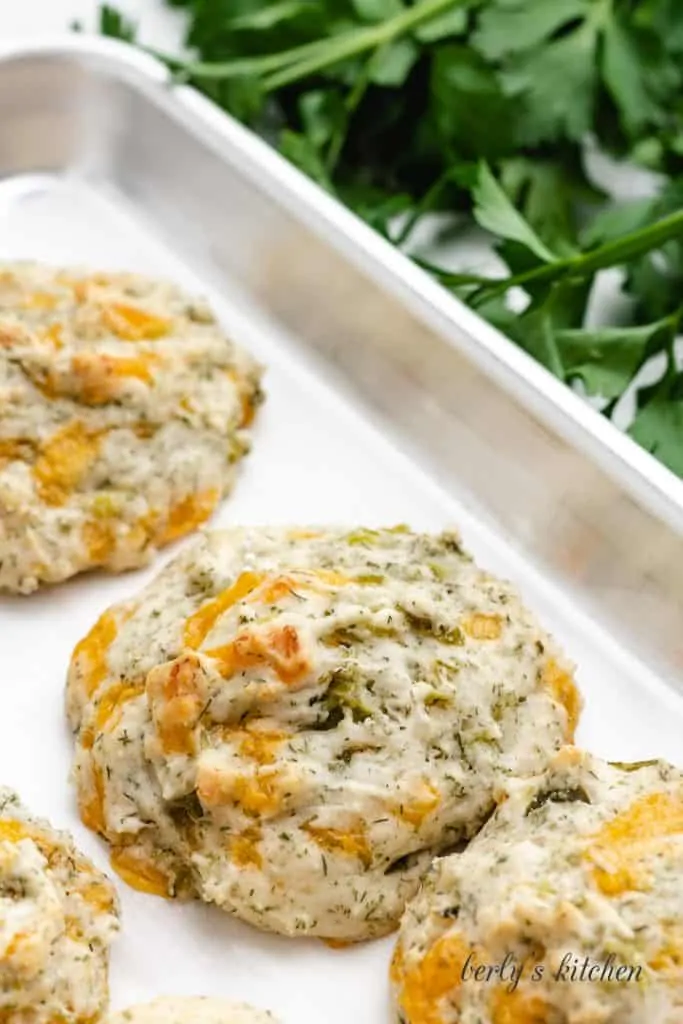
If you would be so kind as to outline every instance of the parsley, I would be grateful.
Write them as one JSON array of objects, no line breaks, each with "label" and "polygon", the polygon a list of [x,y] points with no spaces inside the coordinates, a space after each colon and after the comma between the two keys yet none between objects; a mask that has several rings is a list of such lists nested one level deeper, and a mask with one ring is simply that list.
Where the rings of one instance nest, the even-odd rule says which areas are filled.
[{"label": "parsley", "polygon": [[[683,373],[675,347],[683,304],[683,24],[676,0],[373,0],[166,0],[187,13],[190,59],[163,56],[180,81],[189,81],[278,148],[282,154],[415,259],[419,257],[415,240],[433,212],[454,214],[454,231],[476,224],[489,235],[506,271],[501,275],[454,271],[418,261],[447,287],[568,384],[578,383],[613,417],[626,390],[636,387],[635,414],[628,428],[633,438],[683,477]],[[657,175],[652,199],[614,202],[586,172],[588,148],[596,142],[612,157],[645,167]],[[627,301],[626,315],[600,328],[587,324],[587,308],[600,273],[616,269]],[[111,6],[101,7],[101,31],[130,41],[135,28]],[[638,385],[640,369],[655,355],[660,379],[646,387]]]},{"label": "parsley", "polygon": [[100,31],[105,35],[120,39],[126,42],[134,42],[136,35],[136,25],[115,8],[107,4],[100,6]]}]

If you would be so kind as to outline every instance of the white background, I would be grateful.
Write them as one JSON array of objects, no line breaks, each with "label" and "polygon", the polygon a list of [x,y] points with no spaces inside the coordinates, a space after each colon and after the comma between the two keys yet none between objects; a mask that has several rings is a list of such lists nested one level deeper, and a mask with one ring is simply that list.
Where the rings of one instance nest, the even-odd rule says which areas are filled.
[{"label": "white background", "polygon": [[[22,39],[68,30],[71,20],[80,19],[88,28],[93,26],[99,4],[96,0],[0,0],[0,39],[4,42],[13,38]],[[161,0],[115,0],[115,5],[139,22],[141,38],[147,43],[160,47],[177,49],[182,39],[183,31],[183,17],[179,12],[167,9]]]}]

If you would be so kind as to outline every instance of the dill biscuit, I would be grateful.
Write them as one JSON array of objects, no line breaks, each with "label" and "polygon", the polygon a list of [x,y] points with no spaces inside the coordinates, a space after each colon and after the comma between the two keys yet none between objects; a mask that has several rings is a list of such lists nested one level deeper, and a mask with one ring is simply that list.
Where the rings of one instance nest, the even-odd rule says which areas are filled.
[{"label": "dill biscuit", "polygon": [[0,1020],[13,1024],[89,1024],[107,1009],[109,946],[118,928],[118,906],[113,886],[74,846],[70,836],[53,830],[48,823],[30,816],[12,791],[0,787]]},{"label": "dill biscuit", "polygon": [[513,588],[479,570],[454,534],[420,535],[403,528],[377,530],[254,528],[210,532],[173,561],[137,598],[107,610],[74,651],[68,678],[68,707],[76,742],[75,773],[82,820],[112,843],[112,865],[128,882],[161,895],[196,895],[266,930],[345,941],[360,940],[392,930],[433,856],[473,835],[494,806],[494,792],[506,777],[538,772],[573,734],[581,704],[568,666],[555,644],[521,604]]},{"label": "dill biscuit", "polygon": [[512,782],[497,812],[463,853],[437,860],[404,916],[391,970],[400,1024],[679,1024],[683,1016],[683,773],[663,762],[611,765],[569,746],[558,754],[545,773],[534,779]]},{"label": "dill biscuit", "polygon": [[0,590],[25,593],[99,566],[117,572],[145,564],[156,549],[189,532],[208,519],[233,482],[236,464],[248,448],[246,428],[261,397],[259,365],[227,339],[208,307],[170,284],[126,273],[88,274],[29,263],[0,266]]},{"label": "dill biscuit", "polygon": [[106,1024],[278,1024],[270,1013],[245,1005],[207,997],[165,997],[112,1014],[107,1019]]}]

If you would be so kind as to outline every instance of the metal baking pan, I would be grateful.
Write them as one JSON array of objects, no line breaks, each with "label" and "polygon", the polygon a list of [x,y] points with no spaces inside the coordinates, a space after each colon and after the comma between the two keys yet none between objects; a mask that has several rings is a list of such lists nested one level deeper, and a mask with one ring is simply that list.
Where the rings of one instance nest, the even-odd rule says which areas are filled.
[{"label": "metal baking pan", "polygon": [[[234,336],[266,362],[268,400],[256,426],[253,452],[216,522],[407,522],[420,529],[456,524],[481,564],[515,581],[527,600],[574,658],[587,705],[578,739],[597,753],[624,760],[662,756],[681,763],[683,647],[683,484],[259,141],[189,88],[170,89],[165,70],[152,59],[120,44],[76,38],[27,47],[0,46],[0,257],[37,259],[163,274],[208,294]],[[167,903],[120,887],[124,927],[113,957],[111,985],[115,1008],[164,993],[224,994],[270,1007],[288,1024],[382,1024],[389,1021],[386,976],[391,940],[334,952],[318,942],[265,936],[210,907]],[[138,589],[171,553],[147,570],[117,578],[95,574],[27,599],[0,599],[0,652],[4,687],[0,730],[0,781],[18,788],[30,807],[73,831],[80,845],[106,868],[106,850],[79,824],[67,780],[71,748],[62,712],[62,685],[70,651],[103,607]]]}]

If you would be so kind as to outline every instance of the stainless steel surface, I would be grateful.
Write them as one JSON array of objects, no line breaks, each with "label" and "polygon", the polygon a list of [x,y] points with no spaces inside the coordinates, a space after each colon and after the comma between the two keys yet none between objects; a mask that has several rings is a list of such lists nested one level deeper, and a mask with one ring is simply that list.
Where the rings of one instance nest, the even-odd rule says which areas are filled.
[{"label": "stainless steel surface", "polygon": [[[680,761],[683,592],[683,484],[262,144],[188,88],[169,90],[164,70],[152,59],[114,43],[75,39],[16,50],[0,47],[0,256],[119,266],[168,274],[207,291],[234,332],[267,362],[269,400],[256,432],[254,455],[219,521],[411,521],[418,528],[456,522],[480,561],[513,579],[579,665],[579,678],[588,703],[580,740],[600,753],[625,759],[659,754]],[[385,944],[337,953],[260,936],[197,908],[148,909],[150,900],[126,893],[128,933],[115,960],[115,1003],[166,988],[224,991],[269,1004],[291,1024],[385,1021]],[[68,651],[100,607],[138,587],[148,572],[111,580],[94,576],[29,601],[0,601],[0,651],[27,681],[16,714],[33,715],[38,691],[40,733],[48,749],[61,708],[61,680]],[[35,754],[9,754],[0,742],[0,779],[17,779],[45,811],[74,826],[80,839],[101,860],[103,852],[77,827],[69,792],[51,764],[35,772]],[[194,973],[172,950],[189,935],[191,949],[201,948]],[[40,631],[43,662],[33,671],[25,656]],[[69,743],[59,734],[53,758],[66,773]],[[156,946],[172,928],[173,941],[160,965]],[[232,974],[220,975],[226,947]]]}]

